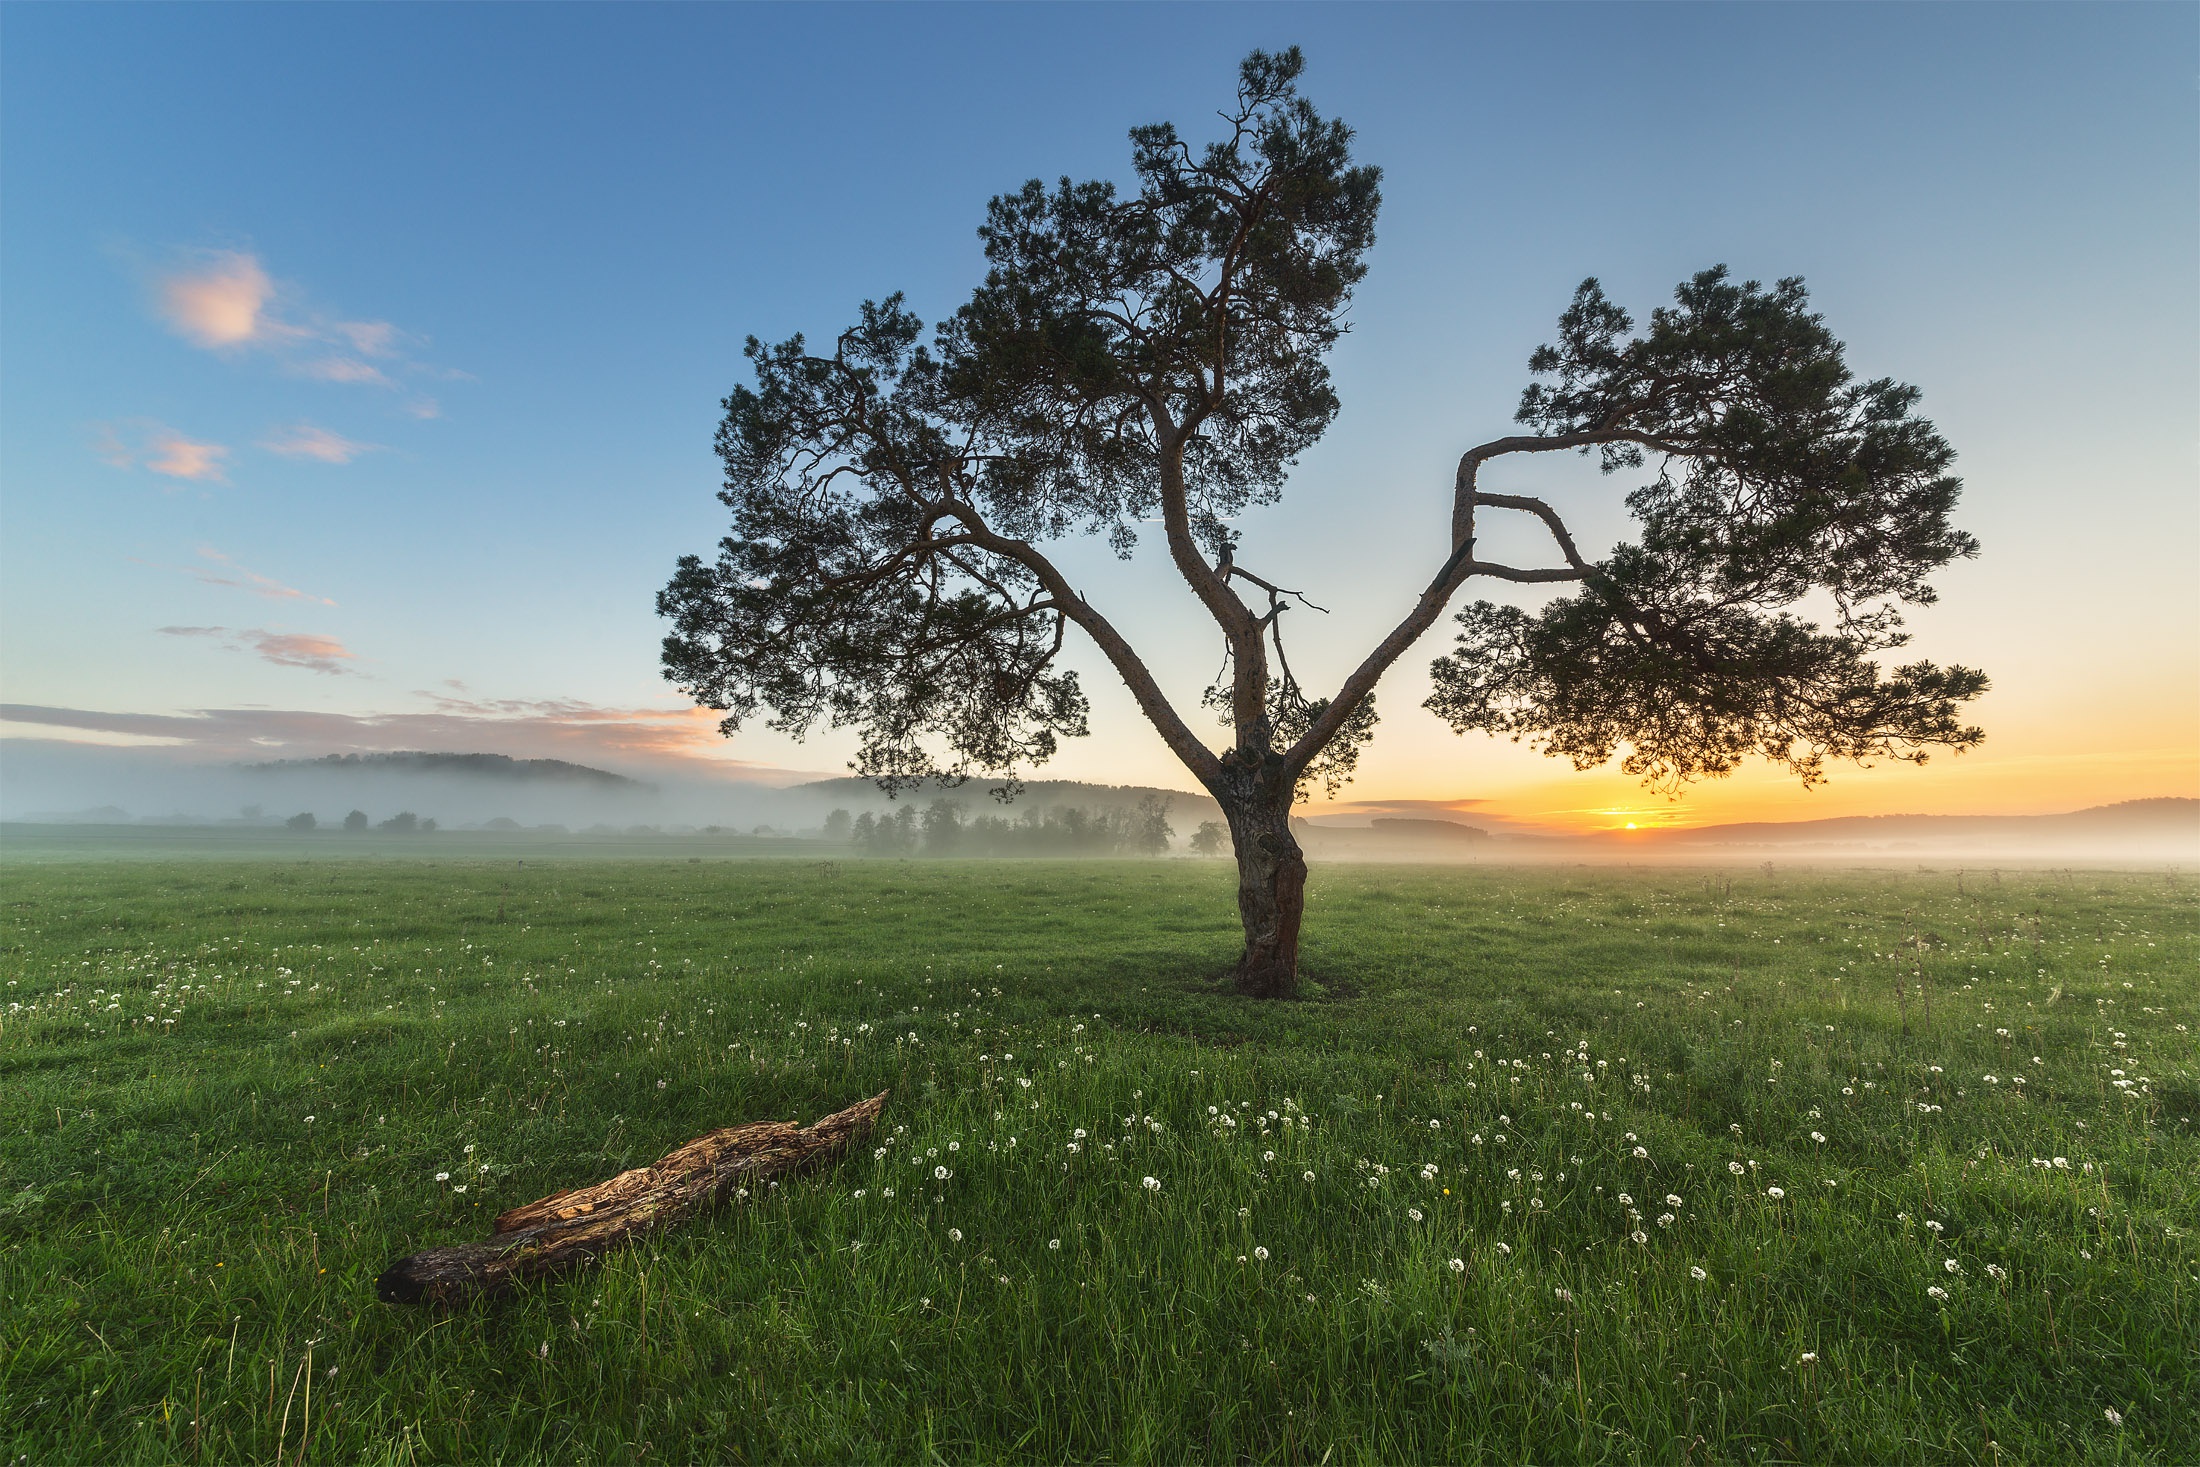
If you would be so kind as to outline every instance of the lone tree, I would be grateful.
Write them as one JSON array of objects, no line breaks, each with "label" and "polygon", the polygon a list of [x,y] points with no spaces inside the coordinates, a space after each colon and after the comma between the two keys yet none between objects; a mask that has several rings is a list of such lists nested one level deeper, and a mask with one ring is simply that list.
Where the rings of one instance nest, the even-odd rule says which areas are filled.
[{"label": "lone tree", "polygon": [[[1250,996],[1294,993],[1306,866],[1288,812],[1313,781],[1337,788],[1373,731],[1375,684],[1474,579],[1571,587],[1538,613],[1479,601],[1459,612],[1457,647],[1435,664],[1434,711],[1458,729],[1508,734],[1589,769],[1622,751],[1625,770],[1663,788],[1726,773],[1753,751],[1816,783],[1828,758],[1924,760],[1932,747],[1968,748],[1983,737],[1958,714],[1988,683],[1976,670],[1874,661],[1905,641],[1898,605],[1931,602],[1928,573],[1977,549],[1948,519],[1959,492],[1950,449],[1893,380],[1856,381],[1798,280],[1736,283],[1719,267],[1689,279],[1643,329],[1586,280],[1531,366],[1514,433],[1468,448],[1457,464],[1447,534],[1427,537],[1432,576],[1413,607],[1328,697],[1303,687],[1283,655],[1282,612],[1302,597],[1241,565],[1231,517],[1279,497],[1287,469],[1338,411],[1325,360],[1374,237],[1379,171],[1351,160],[1351,132],[1299,97],[1298,50],[1248,56],[1221,137],[1197,151],[1168,123],[1133,129],[1134,194],[1106,182],[1029,183],[992,201],[980,234],[991,266],[983,284],[929,341],[898,295],[868,303],[828,351],[748,340],[757,385],[732,392],[717,437],[733,524],[713,563],[685,556],[660,597],[666,676],[737,729],[766,709],[772,726],[799,734],[819,721],[861,732],[856,768],[888,791],[985,775],[1013,795],[1017,772],[1086,730],[1087,700],[1060,658],[1072,624],[1097,645],[1171,749],[1221,806],[1237,856],[1244,946],[1235,981]],[[1229,660],[1206,699],[1233,732],[1227,749],[1209,749],[1127,641],[1039,547],[1074,533],[1104,531],[1127,557],[1138,520],[1159,517],[1174,565],[1219,629]],[[1648,479],[1627,497],[1640,535],[1592,561],[1548,502],[1477,487],[1492,459],[1563,450]],[[1477,517],[1496,511],[1534,516],[1549,530],[1556,564],[1522,568],[1477,558]]]}]

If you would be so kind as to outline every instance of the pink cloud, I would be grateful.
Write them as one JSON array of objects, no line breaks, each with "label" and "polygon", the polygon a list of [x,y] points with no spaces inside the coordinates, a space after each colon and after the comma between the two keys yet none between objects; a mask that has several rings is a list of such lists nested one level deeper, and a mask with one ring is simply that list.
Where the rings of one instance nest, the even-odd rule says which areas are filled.
[{"label": "pink cloud", "polygon": [[231,451],[224,445],[194,441],[159,422],[137,420],[120,423],[94,424],[93,452],[111,466],[126,469],[142,468],[168,477],[225,483],[225,462]]},{"label": "pink cloud", "polygon": [[197,579],[206,584],[242,589],[269,599],[311,601],[330,606],[338,605],[333,600],[304,592],[241,566],[231,557],[210,547],[201,546],[196,553],[212,565],[185,568]]},{"label": "pink cloud", "polygon": [[273,284],[256,256],[239,252],[217,250],[202,257],[204,263],[168,275],[159,282],[160,305],[173,330],[195,344],[210,349],[240,346],[264,339],[272,323],[264,312],[274,292]]},{"label": "pink cloud", "polygon": [[284,457],[312,459],[329,464],[345,464],[365,453],[375,451],[381,446],[351,440],[330,430],[299,422],[281,431],[258,445],[267,451]]},{"label": "pink cloud", "polygon": [[199,251],[153,282],[159,312],[172,330],[196,346],[221,352],[255,347],[273,352],[289,372],[322,381],[395,388],[390,371],[456,380],[472,380],[466,372],[412,359],[422,339],[388,321],[344,319],[310,308],[293,285],[276,283],[258,256],[242,250]]},{"label": "pink cloud", "polygon": [[340,321],[332,324],[331,331],[350,343],[353,350],[368,356],[387,357],[396,355],[399,342],[405,334],[387,321]]},{"label": "pink cloud", "polygon": [[194,441],[173,433],[163,433],[152,440],[144,465],[149,471],[166,476],[197,481],[227,482],[224,463],[231,451],[225,446]]},{"label": "pink cloud", "polygon": [[299,364],[294,369],[298,374],[322,381],[390,387],[396,385],[378,367],[355,358],[336,355]]},{"label": "pink cloud", "polygon": [[347,674],[354,670],[343,665],[356,657],[336,639],[316,634],[280,633],[258,628],[246,628],[169,626],[158,629],[164,635],[208,638],[219,642],[233,650],[250,652],[275,665],[299,668],[330,675]]}]

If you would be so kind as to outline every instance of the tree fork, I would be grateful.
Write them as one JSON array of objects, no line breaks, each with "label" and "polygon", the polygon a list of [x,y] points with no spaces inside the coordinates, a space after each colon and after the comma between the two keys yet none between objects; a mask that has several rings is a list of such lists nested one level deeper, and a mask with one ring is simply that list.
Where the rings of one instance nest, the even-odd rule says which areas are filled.
[{"label": "tree fork", "polygon": [[681,1225],[745,1185],[761,1183],[831,1162],[873,1126],[888,1093],[882,1093],[800,1129],[790,1122],[761,1122],[716,1130],[683,1145],[652,1166],[632,1169],[598,1184],[558,1193],[509,1210],[494,1219],[495,1234],[485,1242],[426,1250],[393,1262],[376,1281],[383,1302],[455,1304],[592,1262],[603,1253]]}]

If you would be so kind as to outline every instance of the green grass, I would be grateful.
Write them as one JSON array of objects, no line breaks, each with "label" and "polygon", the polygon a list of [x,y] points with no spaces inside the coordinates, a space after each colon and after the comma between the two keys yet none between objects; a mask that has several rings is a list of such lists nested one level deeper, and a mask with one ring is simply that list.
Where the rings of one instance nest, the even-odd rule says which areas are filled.
[{"label": "green grass", "polygon": [[[6,1461],[750,1460],[2191,1462],[2199,1458],[2200,905],[2189,882],[2163,875],[1353,868],[1315,872],[1305,961],[1322,992],[1286,1006],[1238,1001],[1218,981],[1236,947],[1229,872],[1219,864],[690,863],[662,862],[39,863],[7,865],[0,1005],[0,1444]],[[805,1119],[889,1087],[883,1147],[519,1298],[445,1315],[377,1304],[371,1281],[394,1255],[482,1235],[497,1209],[647,1161],[705,1129],[753,1118]]]}]

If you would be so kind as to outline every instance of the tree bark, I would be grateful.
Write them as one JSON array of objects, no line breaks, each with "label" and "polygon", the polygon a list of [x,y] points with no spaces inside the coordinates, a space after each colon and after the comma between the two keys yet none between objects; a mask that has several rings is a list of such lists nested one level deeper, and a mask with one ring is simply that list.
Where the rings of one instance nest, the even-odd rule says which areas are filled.
[{"label": "tree bark", "polygon": [[1250,998],[1293,998],[1298,992],[1297,959],[1307,868],[1303,854],[1289,828],[1288,786],[1282,798],[1259,796],[1245,801],[1221,800],[1233,838],[1239,871],[1238,900],[1246,942],[1235,975],[1237,991]]},{"label": "tree bark", "polygon": [[834,1159],[874,1124],[886,1097],[883,1093],[801,1129],[788,1122],[763,1122],[716,1130],[685,1144],[654,1165],[630,1170],[598,1184],[559,1193],[504,1212],[495,1219],[496,1234],[486,1242],[427,1250],[396,1261],[377,1279],[377,1293],[386,1302],[451,1304],[593,1261],[601,1253],[679,1225],[742,1187],[753,1187]]}]

